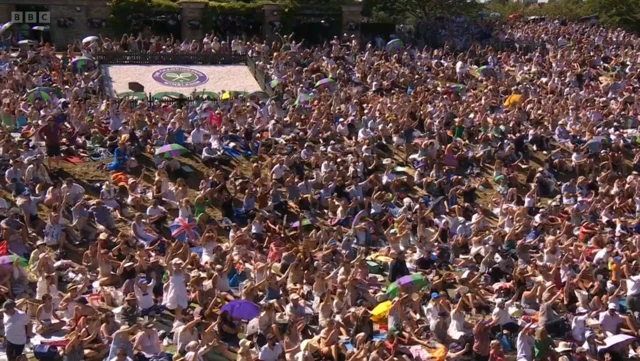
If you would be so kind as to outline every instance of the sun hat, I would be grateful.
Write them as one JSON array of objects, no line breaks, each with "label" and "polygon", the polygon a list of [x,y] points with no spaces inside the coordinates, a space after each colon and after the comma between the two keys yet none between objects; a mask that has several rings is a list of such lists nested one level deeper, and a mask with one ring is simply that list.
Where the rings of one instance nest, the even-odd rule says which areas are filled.
[{"label": "sun hat", "polygon": [[572,349],[572,347],[570,343],[565,341],[560,341],[558,347],[555,348],[556,352],[560,353],[573,350]]}]

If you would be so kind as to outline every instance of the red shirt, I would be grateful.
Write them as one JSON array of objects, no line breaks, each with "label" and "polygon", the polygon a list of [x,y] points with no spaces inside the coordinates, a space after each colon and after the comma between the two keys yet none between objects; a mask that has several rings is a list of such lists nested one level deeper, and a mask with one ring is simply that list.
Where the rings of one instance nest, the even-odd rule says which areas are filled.
[{"label": "red shirt", "polygon": [[47,124],[39,129],[39,133],[45,140],[45,144],[48,146],[56,146],[60,145],[61,129],[59,125],[55,124],[51,125]]}]

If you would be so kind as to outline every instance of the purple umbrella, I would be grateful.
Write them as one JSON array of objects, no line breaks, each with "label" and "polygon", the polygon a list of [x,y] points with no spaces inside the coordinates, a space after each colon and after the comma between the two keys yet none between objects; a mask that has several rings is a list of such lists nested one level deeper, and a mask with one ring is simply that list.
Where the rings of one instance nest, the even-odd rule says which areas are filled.
[{"label": "purple umbrella", "polygon": [[221,307],[220,311],[222,312],[227,311],[232,318],[249,321],[259,316],[260,312],[260,307],[254,303],[246,300],[234,300]]}]

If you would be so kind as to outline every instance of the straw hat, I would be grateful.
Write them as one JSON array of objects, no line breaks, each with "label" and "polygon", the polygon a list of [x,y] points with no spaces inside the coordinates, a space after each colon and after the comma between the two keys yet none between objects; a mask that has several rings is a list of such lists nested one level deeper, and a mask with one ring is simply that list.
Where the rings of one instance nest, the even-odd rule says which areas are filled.
[{"label": "straw hat", "polygon": [[561,341],[558,346],[558,347],[555,348],[556,352],[560,353],[573,350],[572,349],[572,347],[570,343],[565,341]]},{"label": "straw hat", "polygon": [[130,301],[137,300],[137,296],[136,298],[135,293],[131,292],[126,296],[125,301]]}]

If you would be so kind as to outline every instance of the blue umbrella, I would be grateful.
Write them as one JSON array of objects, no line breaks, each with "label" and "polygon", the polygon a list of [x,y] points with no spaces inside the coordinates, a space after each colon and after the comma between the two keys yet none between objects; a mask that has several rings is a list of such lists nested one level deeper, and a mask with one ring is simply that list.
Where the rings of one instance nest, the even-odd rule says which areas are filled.
[{"label": "blue umbrella", "polygon": [[169,226],[171,233],[172,237],[178,241],[183,242],[188,242],[192,243],[198,240],[200,236],[197,230],[197,224],[186,221],[181,218],[176,218]]},{"label": "blue umbrella", "polygon": [[249,321],[259,316],[260,312],[260,307],[254,303],[246,300],[234,300],[221,307],[220,311],[222,312],[227,311],[232,318]]}]

